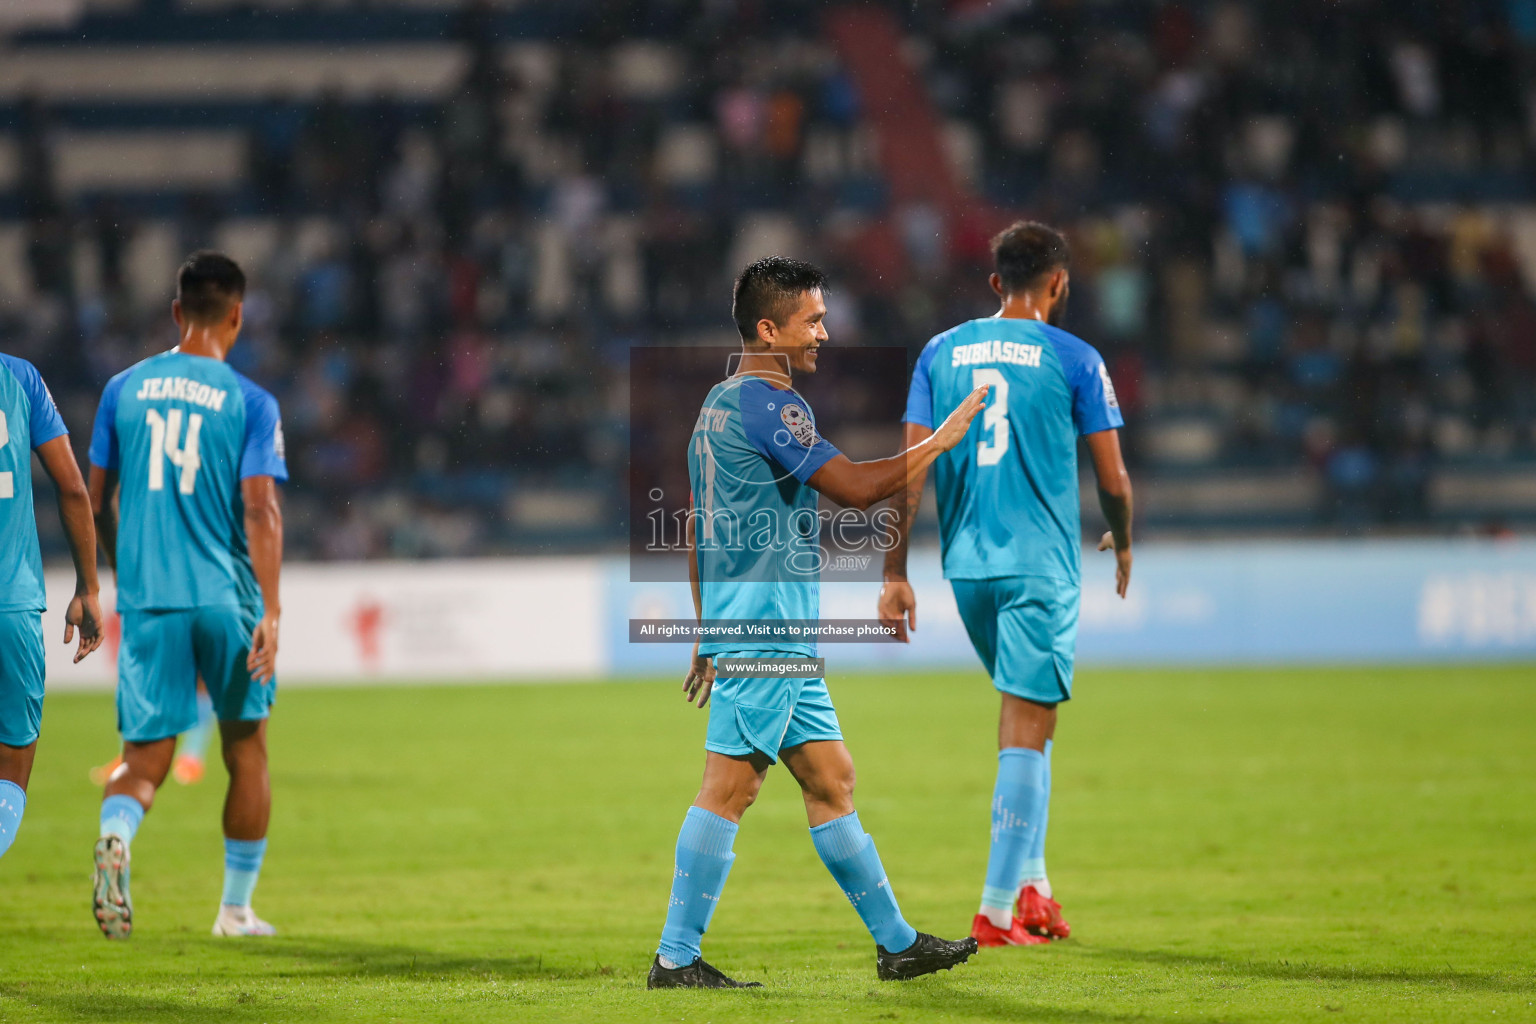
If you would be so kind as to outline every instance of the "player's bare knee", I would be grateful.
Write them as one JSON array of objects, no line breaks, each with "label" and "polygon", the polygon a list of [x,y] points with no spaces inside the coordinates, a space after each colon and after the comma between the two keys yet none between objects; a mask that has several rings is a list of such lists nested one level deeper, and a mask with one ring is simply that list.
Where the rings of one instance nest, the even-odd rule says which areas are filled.
[{"label": "player's bare knee", "polygon": [[232,720],[219,722],[222,755],[226,766],[232,769],[236,763],[246,766],[265,765],[267,757],[265,726],[265,721],[240,721]]},{"label": "player's bare knee", "polygon": [[154,792],[164,783],[170,772],[175,752],[176,736],[142,743],[132,742],[125,743],[121,765],[109,777],[106,791],[109,795],[118,793],[132,796],[148,807],[153,799]]},{"label": "player's bare knee", "polygon": [[771,762],[760,755],[754,754],[744,757],[724,755],[711,752],[706,759],[705,770],[695,805],[732,820],[739,820],[742,813],[755,802]]},{"label": "player's bare knee", "polygon": [[762,778],[754,777],[732,780],[724,789],[726,800],[734,805],[738,804],[744,808],[754,803],[760,792],[762,784]]},{"label": "player's bare knee", "polygon": [[736,786],[733,795],[733,802],[737,802],[743,811],[755,803],[760,793],[764,780],[762,775],[754,775],[749,778],[740,780]]},{"label": "player's bare knee", "polygon": [[35,754],[36,742],[24,747],[15,747],[0,742],[0,780],[10,781],[25,789],[29,781]]},{"label": "player's bare knee", "polygon": [[222,746],[222,760],[231,775],[250,772],[265,771],[267,764],[267,755],[264,745],[247,742],[227,743]]},{"label": "player's bare knee", "polygon": [[1045,741],[1053,737],[1057,715],[1057,705],[1040,703],[1003,693],[999,727],[999,748],[1024,747],[1038,750],[1043,749]]},{"label": "player's bare knee", "polygon": [[763,781],[762,776],[753,774],[718,777],[706,777],[694,804],[733,820],[737,820],[757,800]]},{"label": "player's bare knee", "polygon": [[851,813],[853,808],[853,795],[856,783],[856,774],[851,760],[845,763],[832,766],[801,781],[803,793],[807,802],[821,805],[834,810],[841,814]]},{"label": "player's bare knee", "polygon": [[856,772],[850,760],[847,764],[832,774],[829,794],[835,802],[847,806],[851,812],[853,796],[856,784]]}]

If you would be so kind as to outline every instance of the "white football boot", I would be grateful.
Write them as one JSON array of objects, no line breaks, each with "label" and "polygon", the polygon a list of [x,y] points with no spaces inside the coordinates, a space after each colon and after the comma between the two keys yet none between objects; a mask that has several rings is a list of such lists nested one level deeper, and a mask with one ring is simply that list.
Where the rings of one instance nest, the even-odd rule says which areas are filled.
[{"label": "white football boot", "polygon": [[262,937],[273,936],[277,933],[275,927],[257,917],[250,907],[245,907],[221,904],[218,916],[212,928],[212,935],[218,937]]}]

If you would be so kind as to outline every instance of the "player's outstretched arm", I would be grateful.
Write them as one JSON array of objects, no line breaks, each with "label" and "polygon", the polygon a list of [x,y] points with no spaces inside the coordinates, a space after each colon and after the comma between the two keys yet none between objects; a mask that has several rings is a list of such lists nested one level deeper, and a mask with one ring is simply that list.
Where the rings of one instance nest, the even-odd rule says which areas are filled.
[{"label": "player's outstretched arm", "polygon": [[96,561],[97,545],[92,502],[67,435],[60,435],[37,447],[36,452],[57,490],[59,518],[69,545],[76,573],[76,590],[66,610],[64,644],[71,643],[75,629],[79,629],[79,639],[74,659],[77,663],[101,645],[103,635]]},{"label": "player's outstretched arm", "polygon": [[988,387],[984,385],[974,390],[930,436],[893,457],[856,463],[841,455],[834,457],[812,475],[806,483],[843,506],[864,509],[908,487],[927,470],[937,457],[955,447],[966,434],[973,419],[985,403]]},{"label": "player's outstretched arm", "polygon": [[[900,642],[909,642],[908,630],[916,630],[916,596],[907,579],[907,568],[910,531],[919,511],[926,478],[925,469],[909,482],[903,498],[892,505],[896,515],[893,525],[894,538],[891,548],[886,552],[883,570],[883,583],[877,603],[877,617],[884,625],[894,628]],[[933,434],[932,428],[909,422],[904,425],[904,448],[909,449],[921,443]]]},{"label": "player's outstretched arm", "polygon": [[1122,599],[1126,596],[1132,568],[1131,537],[1132,507],[1132,487],[1122,456],[1117,429],[1110,429],[1089,434],[1086,438],[1095,469],[1101,508],[1110,529],[1101,540],[1098,549],[1102,551],[1114,548],[1116,559],[1116,591]]},{"label": "player's outstretched arm", "polygon": [[274,677],[280,615],[279,582],[283,543],[282,516],[275,479],[268,475],[245,477],[240,483],[244,504],[244,522],[253,571],[262,594],[263,606],[262,617],[253,631],[247,665],[254,682],[263,683]]}]

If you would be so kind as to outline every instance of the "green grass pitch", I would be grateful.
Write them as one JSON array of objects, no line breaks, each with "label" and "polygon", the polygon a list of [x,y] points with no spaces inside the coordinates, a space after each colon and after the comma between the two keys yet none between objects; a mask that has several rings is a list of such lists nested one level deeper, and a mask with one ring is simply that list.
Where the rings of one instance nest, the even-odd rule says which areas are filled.
[{"label": "green grass pitch", "polygon": [[[135,937],[121,945],[101,939],[90,916],[88,874],[99,797],[85,773],[113,751],[111,702],[104,694],[50,697],[26,821],[0,872],[0,1021],[964,1021],[1122,1022],[1536,1020],[1536,668],[1083,671],[1059,731],[1048,861],[1075,938],[1043,948],[988,950],[956,972],[896,985],[875,981],[872,943],[814,855],[793,781],[777,768],[744,824],[730,881],[705,953],[728,972],[767,983],[759,993],[646,993],[642,984],[664,913],[675,832],[698,781],[704,720],[669,683],[285,690],[271,730],[275,803],[271,847],[255,906],[282,931],[277,940],[214,940],[208,935],[220,889],[222,768],[197,787],[167,786],[134,845]],[[966,931],[982,886],[994,761],[995,695],[978,673],[834,677],[832,687],[860,773],[859,806],[911,923],[953,938]]]}]

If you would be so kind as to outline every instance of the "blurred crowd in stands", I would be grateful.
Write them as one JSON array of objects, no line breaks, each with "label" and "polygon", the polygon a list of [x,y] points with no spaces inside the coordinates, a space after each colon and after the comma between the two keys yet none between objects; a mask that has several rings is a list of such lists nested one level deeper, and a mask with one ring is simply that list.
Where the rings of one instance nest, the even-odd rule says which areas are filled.
[{"label": "blurred crowd in stands", "polygon": [[[343,94],[274,98],[251,112],[242,188],[153,199],[61,194],[49,153],[58,113],[47,100],[17,99],[0,120],[18,153],[11,217],[25,222],[32,300],[0,311],[0,346],[42,366],[82,447],[100,387],[113,372],[174,341],[165,304],[129,301],[127,253],[143,222],[170,217],[182,250],[219,243],[231,223],[263,222],[275,236],[250,274],[244,342],[231,361],[280,397],[289,445],[289,547],[301,557],[439,556],[590,545],[623,537],[629,349],[636,344],[730,343],[729,280],[743,261],[779,248],[823,262],[836,282],[828,321],[834,344],[919,347],[953,323],[992,312],[984,234],[930,206],[892,202],[859,83],[821,32],[818,4],[636,0],[592,4],[579,37],[550,40],[542,75],[506,58],[498,11],[473,5],[446,32],[468,55],[462,80],[437,103]],[[1075,249],[1069,327],[1104,351],[1125,409],[1132,476],[1308,472],[1323,484],[1306,526],[1345,531],[1396,525],[1439,529],[1425,491],[1437,466],[1536,460],[1536,0],[1296,0],[1290,3],[1111,0],[892,4],[939,122],[955,177],[1001,215],[1028,215],[1067,227]]]}]

